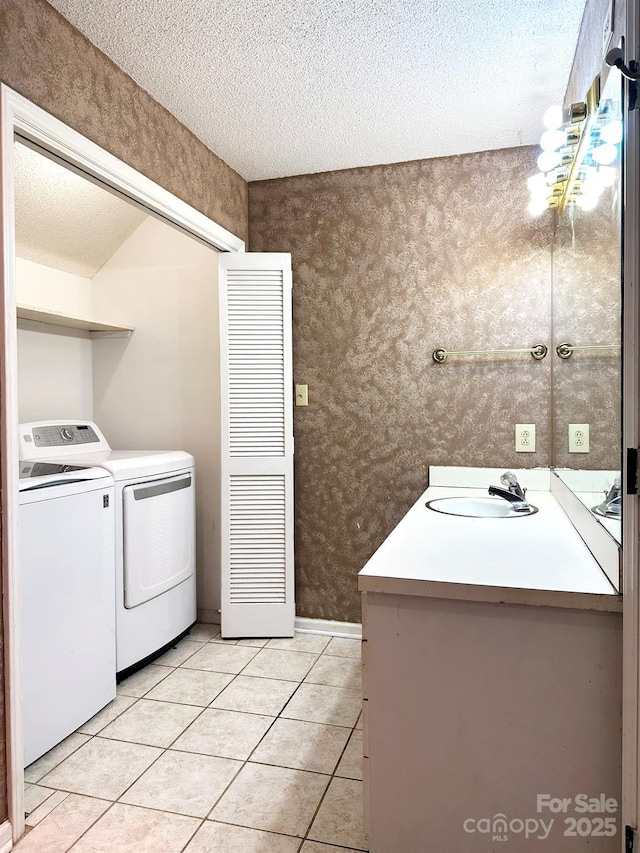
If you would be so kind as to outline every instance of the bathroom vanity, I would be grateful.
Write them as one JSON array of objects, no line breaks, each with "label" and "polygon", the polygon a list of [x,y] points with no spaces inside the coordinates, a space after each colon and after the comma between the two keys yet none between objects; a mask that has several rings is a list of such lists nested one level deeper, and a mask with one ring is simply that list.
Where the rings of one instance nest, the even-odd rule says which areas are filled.
[{"label": "bathroom vanity", "polygon": [[448,497],[486,497],[489,484],[499,485],[500,470],[431,468],[430,486],[361,571],[358,584],[363,594],[363,649],[365,818],[369,832],[371,853],[482,853],[499,850],[592,851],[606,853],[620,850],[622,604],[618,593],[557,500],[553,476],[547,469],[517,472],[537,513],[521,517],[483,518],[447,515],[427,509],[426,501]]}]

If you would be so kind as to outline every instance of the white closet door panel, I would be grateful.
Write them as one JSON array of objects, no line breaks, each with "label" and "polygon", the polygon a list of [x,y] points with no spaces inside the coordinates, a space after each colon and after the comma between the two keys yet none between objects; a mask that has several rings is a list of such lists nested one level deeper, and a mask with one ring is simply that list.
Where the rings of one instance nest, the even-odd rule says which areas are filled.
[{"label": "white closet door panel", "polygon": [[222,478],[222,602],[221,609],[222,635],[228,637],[293,636],[295,612],[293,565],[293,451],[291,289],[290,254],[221,254],[219,271],[221,342]]}]

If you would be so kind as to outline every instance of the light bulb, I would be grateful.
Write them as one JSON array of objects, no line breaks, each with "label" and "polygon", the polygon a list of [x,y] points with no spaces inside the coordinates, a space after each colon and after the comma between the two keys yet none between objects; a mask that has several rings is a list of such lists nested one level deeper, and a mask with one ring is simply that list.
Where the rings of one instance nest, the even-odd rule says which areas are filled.
[{"label": "light bulb", "polygon": [[582,195],[577,198],[576,204],[583,210],[588,211],[595,209],[598,203],[599,197],[600,196],[593,194],[589,195]]},{"label": "light bulb", "polygon": [[538,187],[545,187],[547,182],[545,175],[541,172],[540,172],[528,178],[527,183],[528,188],[532,193]]},{"label": "light bulb", "polygon": [[599,164],[605,165],[609,165],[615,161],[617,157],[618,151],[617,147],[613,143],[607,143],[600,145],[593,149],[592,154],[593,160]]},{"label": "light bulb", "polygon": [[610,143],[615,145],[622,141],[623,133],[623,126],[621,120],[613,120],[602,127],[599,134],[604,142]]},{"label": "light bulb", "polygon": [[531,199],[531,200],[528,206],[529,213],[533,216],[539,216],[548,209],[548,203],[546,198],[535,197]]},{"label": "light bulb", "polygon": [[562,107],[558,105],[554,105],[546,110],[543,117],[543,121],[546,128],[550,130],[555,130],[561,127],[563,123],[563,116]]},{"label": "light bulb", "polygon": [[604,187],[602,183],[596,176],[580,184],[580,192],[585,196],[593,196],[598,197],[602,194]]},{"label": "light bulb", "polygon": [[560,165],[562,159],[560,153],[556,151],[544,151],[538,156],[537,163],[539,169],[544,172],[547,172]]},{"label": "light bulb", "polygon": [[541,135],[540,144],[541,148],[545,151],[555,151],[565,145],[567,137],[565,132],[560,130],[547,130]]},{"label": "light bulb", "polygon": [[535,202],[540,201],[548,201],[552,194],[552,188],[547,186],[543,188],[536,188],[535,190],[531,191],[530,200]]},{"label": "light bulb", "polygon": [[598,179],[604,187],[611,187],[617,182],[618,172],[616,168],[611,166],[600,166],[597,172]]}]

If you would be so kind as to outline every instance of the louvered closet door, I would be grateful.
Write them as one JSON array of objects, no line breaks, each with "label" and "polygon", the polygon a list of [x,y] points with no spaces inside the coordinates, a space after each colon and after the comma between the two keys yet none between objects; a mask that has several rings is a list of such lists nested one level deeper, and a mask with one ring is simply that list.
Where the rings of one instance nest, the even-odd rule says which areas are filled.
[{"label": "louvered closet door", "polygon": [[219,255],[219,278],[221,347],[222,472],[221,533],[222,542],[221,625],[223,637],[277,637],[293,635],[295,614],[293,564],[293,446],[291,288],[291,259],[289,254],[251,253]]}]

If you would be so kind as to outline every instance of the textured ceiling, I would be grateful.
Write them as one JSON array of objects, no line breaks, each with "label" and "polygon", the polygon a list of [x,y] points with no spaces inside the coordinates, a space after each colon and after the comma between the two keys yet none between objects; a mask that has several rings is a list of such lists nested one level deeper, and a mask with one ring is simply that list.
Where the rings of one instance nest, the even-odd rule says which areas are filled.
[{"label": "textured ceiling", "polygon": [[567,83],[585,0],[291,0],[48,0],[58,10],[224,160],[249,180],[440,156],[534,143],[539,138],[542,114],[550,104],[561,102]]},{"label": "textured ceiling", "polygon": [[14,150],[16,189],[16,247],[18,256],[48,266],[86,277],[92,277],[146,217],[145,213],[109,192],[20,143],[15,143]]}]

